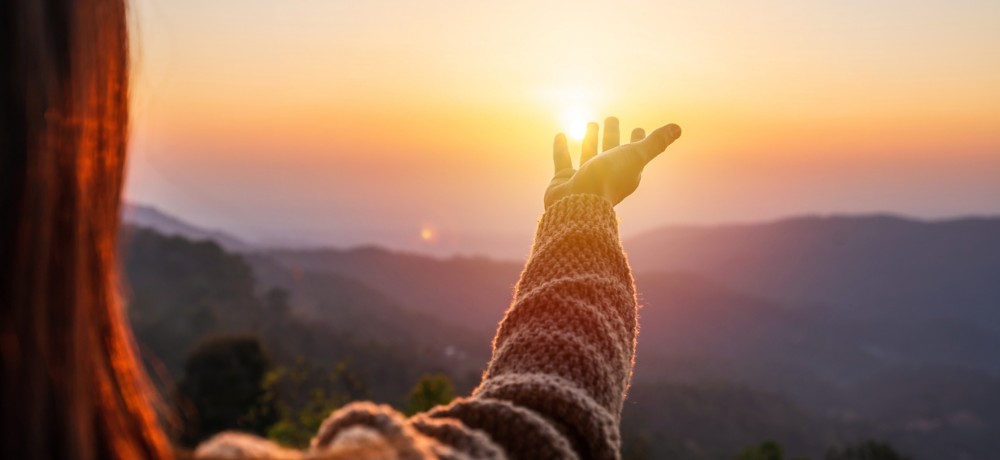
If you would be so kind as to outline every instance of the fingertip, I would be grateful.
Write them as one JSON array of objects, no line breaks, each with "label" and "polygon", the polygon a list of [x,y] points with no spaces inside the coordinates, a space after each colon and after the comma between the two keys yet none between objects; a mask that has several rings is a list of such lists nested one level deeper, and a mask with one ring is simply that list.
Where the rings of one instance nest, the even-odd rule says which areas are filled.
[{"label": "fingertip", "polygon": [[675,124],[669,124],[656,129],[652,134],[646,139],[656,137],[663,142],[662,147],[664,148],[676,139],[680,137],[681,133],[681,128]]},{"label": "fingertip", "polygon": [[667,124],[667,130],[672,139],[676,139],[680,137],[682,132],[681,128],[675,124]]},{"label": "fingertip", "polygon": [[630,142],[637,142],[643,140],[645,137],[645,132],[643,128],[634,128],[631,134]]},{"label": "fingertip", "polygon": [[612,116],[605,119],[604,122],[604,131],[602,147],[602,151],[607,151],[619,146],[620,141],[619,126],[619,122],[617,118]]},{"label": "fingertip", "polygon": [[679,126],[675,124],[670,124],[660,127],[654,131],[641,142],[640,147],[640,152],[647,163],[661,153],[675,140],[680,136],[681,131]]},{"label": "fingertip", "polygon": [[553,152],[556,157],[569,155],[569,151],[567,138],[564,133],[559,133],[554,137],[553,144]]}]

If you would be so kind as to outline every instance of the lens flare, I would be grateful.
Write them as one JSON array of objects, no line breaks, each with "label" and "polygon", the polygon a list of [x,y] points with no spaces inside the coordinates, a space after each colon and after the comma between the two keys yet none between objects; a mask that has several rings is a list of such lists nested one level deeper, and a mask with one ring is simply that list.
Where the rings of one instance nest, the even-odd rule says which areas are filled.
[{"label": "lens flare", "polygon": [[434,227],[428,224],[424,224],[421,228],[419,234],[420,238],[424,243],[431,244],[435,243],[438,239],[438,233]]}]

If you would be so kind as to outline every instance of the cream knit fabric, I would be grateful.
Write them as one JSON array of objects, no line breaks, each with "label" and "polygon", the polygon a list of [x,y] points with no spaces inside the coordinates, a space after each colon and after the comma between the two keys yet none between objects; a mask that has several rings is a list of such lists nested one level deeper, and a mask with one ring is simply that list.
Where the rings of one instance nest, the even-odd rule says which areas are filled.
[{"label": "cream knit fabric", "polygon": [[[637,330],[637,305],[631,272],[619,241],[616,216],[610,202],[594,195],[571,195],[552,205],[539,222],[531,254],[493,343],[493,355],[482,381],[470,396],[407,419],[389,407],[367,403],[353,403],[331,414],[312,441],[311,449],[298,455],[309,457],[351,448],[365,453],[357,458],[444,459],[616,459],[620,457],[620,412],[631,377]],[[269,451],[285,459],[290,452],[262,439],[228,433],[210,439],[195,451],[198,457],[266,458]]]}]

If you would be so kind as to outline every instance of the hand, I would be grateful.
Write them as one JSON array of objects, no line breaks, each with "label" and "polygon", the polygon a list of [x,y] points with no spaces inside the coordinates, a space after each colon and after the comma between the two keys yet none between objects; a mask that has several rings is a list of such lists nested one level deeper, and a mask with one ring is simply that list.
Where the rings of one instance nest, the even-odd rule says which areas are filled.
[{"label": "hand", "polygon": [[582,144],[579,170],[574,170],[565,135],[559,132],[554,141],[554,156],[555,174],[545,193],[544,200],[546,210],[559,199],[572,194],[585,193],[600,195],[615,206],[637,189],[644,166],[680,136],[681,130],[675,123],[658,128],[647,137],[640,127],[632,131],[630,144],[619,145],[619,123],[616,117],[610,117],[605,120],[605,129],[602,153],[597,154],[598,128],[597,123],[589,123]]}]

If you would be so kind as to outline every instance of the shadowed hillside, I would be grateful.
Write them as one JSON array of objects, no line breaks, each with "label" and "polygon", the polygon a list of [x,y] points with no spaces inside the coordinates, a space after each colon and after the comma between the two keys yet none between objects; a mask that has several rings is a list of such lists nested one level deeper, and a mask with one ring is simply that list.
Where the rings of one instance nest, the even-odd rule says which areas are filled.
[{"label": "shadowed hillside", "polygon": [[[927,223],[882,217],[863,218],[800,219],[769,224],[705,228],[668,228],[624,242],[634,267],[640,301],[641,330],[633,390],[627,402],[624,423],[627,452],[653,452],[651,458],[731,458],[731,452],[765,439],[777,439],[792,453],[816,454],[835,443],[881,438],[923,458],[987,458],[999,449],[1000,384],[994,350],[1000,349],[1000,334],[996,333],[1000,239],[996,220],[985,219]],[[490,340],[508,303],[522,263],[473,258],[439,258],[372,248],[277,251],[247,255],[240,270],[219,270],[197,258],[182,269],[170,268],[178,256],[174,250],[143,262],[163,265],[161,293],[173,282],[202,286],[214,306],[225,311],[242,302],[258,309],[253,300],[274,286],[288,290],[295,321],[317,328],[317,333],[286,332],[274,344],[308,338],[308,349],[321,350],[328,342],[339,357],[363,356],[369,378],[386,379],[385,371],[403,359],[413,360],[403,368],[444,369],[456,377],[462,393],[475,384],[488,356]],[[238,272],[244,287],[231,292],[215,292],[205,281]],[[174,302],[194,313],[190,299],[177,297]],[[148,285],[138,277],[136,299],[146,298],[138,289]],[[216,245],[196,245],[223,254]],[[245,299],[229,306],[223,298]],[[649,450],[649,438],[659,447]]]},{"label": "shadowed hillside", "polygon": [[694,272],[721,284],[764,298],[781,300],[789,305],[821,305],[828,310],[840,311],[840,317],[857,322],[855,331],[865,338],[868,350],[889,360],[921,364],[960,364],[1000,373],[1000,362],[993,351],[1000,347],[1000,219],[968,219],[934,222],[923,222],[890,217],[797,218],[770,224],[697,228],[668,228],[631,239],[626,243],[635,271],[641,273],[652,270]]},{"label": "shadowed hillside", "polygon": [[406,253],[398,253],[374,247],[346,250],[327,249],[317,250],[271,251],[266,254],[277,262],[287,267],[322,273],[332,273],[360,281],[384,293],[395,301],[412,309],[430,314],[447,321],[460,329],[491,337],[511,300],[514,286],[524,263],[518,262],[500,262],[484,258],[457,257],[445,259]]},{"label": "shadowed hillside", "polygon": [[779,395],[743,385],[720,382],[704,381],[697,384],[658,382],[637,383],[631,388],[623,410],[623,432],[626,458],[712,460],[735,459],[734,453],[763,439],[780,439],[791,459],[804,454],[819,460],[828,447],[852,438],[861,431],[810,413]]},{"label": "shadowed hillside", "polygon": [[[299,315],[293,298],[290,305],[278,294],[257,280],[251,268],[241,256],[226,252],[212,241],[195,242],[179,237],[164,236],[149,229],[126,227],[122,244],[124,273],[129,287],[127,296],[130,321],[146,358],[164,366],[170,380],[179,381],[184,358],[202,341],[222,335],[247,334],[260,337],[268,353],[274,356],[278,364],[290,365],[302,358],[326,370],[345,362],[366,381],[372,398],[400,404],[410,386],[422,373],[434,371],[453,371],[457,363],[445,355],[439,339],[443,336],[432,320],[422,319],[413,323],[426,330],[439,333],[393,335],[390,324],[377,322],[378,317],[391,318],[398,327],[421,316],[407,313],[385,301],[366,303],[362,316],[332,324],[328,319]],[[341,281],[334,291],[338,296],[326,299],[333,310],[344,304],[337,299],[384,298],[356,283]]]},{"label": "shadowed hillside", "polygon": [[[245,256],[260,284],[267,288],[279,287],[291,293],[295,312],[305,319],[321,321],[340,335],[377,341],[405,350],[408,355],[426,356],[430,359],[446,361],[456,375],[471,376],[466,386],[478,383],[479,374],[489,358],[491,331],[486,335],[482,331],[430,309],[422,310],[410,308],[411,303],[403,303],[389,297],[385,292],[403,293],[403,290],[377,289],[353,278],[329,271],[312,270],[283,264],[268,256],[256,254]],[[447,296],[447,291],[442,289],[441,296]]]},{"label": "shadowed hillside", "polygon": [[639,273],[652,270],[693,272],[749,293],[783,301],[824,302],[859,315],[889,316],[904,312],[911,316],[941,319],[972,320],[992,332],[1000,331],[1000,283],[996,282],[1000,267],[1000,218],[974,218],[927,222],[887,216],[861,217],[797,218],[768,224],[707,227],[670,227],[631,238],[626,243],[634,269]]}]

